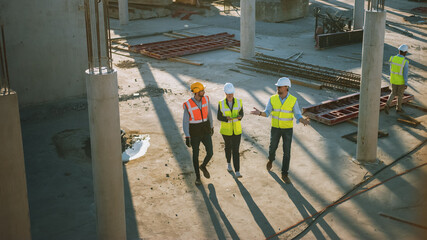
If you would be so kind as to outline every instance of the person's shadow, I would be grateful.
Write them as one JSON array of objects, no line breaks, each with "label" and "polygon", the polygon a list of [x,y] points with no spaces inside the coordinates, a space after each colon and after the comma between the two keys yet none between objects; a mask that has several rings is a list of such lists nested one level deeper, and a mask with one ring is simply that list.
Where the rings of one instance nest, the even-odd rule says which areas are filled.
[{"label": "person's shadow", "polygon": [[219,204],[216,194],[215,188],[213,184],[208,184],[209,194],[209,198],[212,203],[217,210],[222,220],[230,235],[232,239],[240,239],[225,214],[222,210]]},{"label": "person's shadow", "polygon": [[[239,189],[241,194],[253,216],[254,219],[257,224],[262,231],[265,237],[267,238],[271,236],[276,234],[275,230],[274,229],[269,222],[263,213],[257,205],[253,199],[250,194],[241,182],[236,178],[234,173],[230,173],[233,177]],[[275,238],[272,239],[276,239],[276,236]]]},{"label": "person's shadow", "polygon": [[309,218],[305,221],[309,224],[309,227],[295,237],[294,239],[298,239],[302,237],[307,233],[310,228],[317,240],[318,239],[326,239],[316,225],[318,223],[320,226],[329,237],[329,239],[340,239],[339,237],[327,223],[322,217],[318,218],[315,223],[310,223],[316,218],[310,218],[310,216],[318,212],[300,193],[294,186],[293,184],[286,184],[273,172],[268,172],[276,181],[287,193],[289,197],[296,207],[304,219]]}]

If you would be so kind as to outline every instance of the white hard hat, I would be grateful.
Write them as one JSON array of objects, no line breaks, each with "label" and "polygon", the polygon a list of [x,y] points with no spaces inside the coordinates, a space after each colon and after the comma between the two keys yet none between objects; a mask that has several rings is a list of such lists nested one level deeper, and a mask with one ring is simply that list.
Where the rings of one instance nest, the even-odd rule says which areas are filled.
[{"label": "white hard hat", "polygon": [[227,94],[233,94],[235,91],[235,89],[232,83],[226,83],[224,86],[224,92]]},{"label": "white hard hat", "polygon": [[291,83],[290,79],[286,77],[282,77],[281,79],[280,77],[275,85],[279,87],[282,86],[287,86],[291,87]]},{"label": "white hard hat", "polygon": [[399,46],[398,50],[403,52],[407,52],[408,50],[408,46],[405,44],[403,44]]}]

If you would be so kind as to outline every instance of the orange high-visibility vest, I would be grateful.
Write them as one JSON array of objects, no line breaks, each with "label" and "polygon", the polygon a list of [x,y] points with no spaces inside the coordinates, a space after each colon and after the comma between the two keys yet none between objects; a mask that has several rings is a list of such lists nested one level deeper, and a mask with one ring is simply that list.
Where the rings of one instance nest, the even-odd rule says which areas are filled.
[{"label": "orange high-visibility vest", "polygon": [[208,119],[208,108],[209,100],[208,96],[204,96],[202,99],[202,108],[200,109],[195,102],[191,98],[186,102],[183,104],[183,108],[187,107],[188,112],[190,117],[189,119],[189,123],[191,124],[195,124],[203,122],[206,122]]}]

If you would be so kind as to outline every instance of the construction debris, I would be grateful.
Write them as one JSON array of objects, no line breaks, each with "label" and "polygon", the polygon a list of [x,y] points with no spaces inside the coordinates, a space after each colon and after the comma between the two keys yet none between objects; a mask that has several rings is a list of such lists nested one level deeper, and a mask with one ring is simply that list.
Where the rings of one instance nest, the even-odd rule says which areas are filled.
[{"label": "construction debris", "polygon": [[[275,57],[259,53],[255,56],[255,60],[249,60],[241,59],[248,64],[237,64],[239,68],[276,76],[288,75],[316,81],[321,83],[321,86],[332,89],[341,91],[360,90],[360,75],[353,73],[315,65],[308,64],[292,60]],[[292,58],[294,55],[287,58]],[[303,53],[301,52],[299,56]]]},{"label": "construction debris", "polygon": [[[327,125],[334,125],[358,117],[359,109],[359,101],[360,93],[355,93],[349,95],[343,96],[337,99],[331,100],[326,101],[319,104],[308,107],[303,108],[302,113],[306,116],[312,119]],[[379,101],[380,103],[380,109],[383,109],[389,97],[391,90],[387,87],[381,88],[381,93]],[[402,99],[403,102],[407,102],[413,100],[414,96],[410,94],[405,93]],[[396,99],[390,103],[390,106],[394,106],[398,103]]]},{"label": "construction debris", "polygon": [[196,53],[209,51],[231,46],[240,46],[240,41],[234,39],[234,35],[225,32],[206,36],[198,36],[179,39],[164,41],[156,42],[145,44],[141,44],[129,46],[129,50],[135,52],[151,57],[158,59],[166,59],[188,55]]},{"label": "construction debris", "polygon": [[397,121],[403,123],[404,123],[413,127],[417,127],[420,123],[419,121],[412,117],[408,115],[401,113],[399,115],[404,118],[398,118]]}]

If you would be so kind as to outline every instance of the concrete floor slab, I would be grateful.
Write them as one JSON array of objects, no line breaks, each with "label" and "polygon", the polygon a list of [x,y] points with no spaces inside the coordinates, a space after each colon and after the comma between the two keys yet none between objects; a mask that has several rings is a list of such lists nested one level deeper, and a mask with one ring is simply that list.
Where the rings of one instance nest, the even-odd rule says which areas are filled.
[{"label": "concrete floor slab", "polygon": [[[137,54],[114,50],[114,64],[130,60],[136,64],[130,68],[118,68],[119,95],[129,95],[145,89],[139,97],[120,102],[121,128],[150,135],[150,147],[144,156],[125,165],[124,172],[128,239],[264,239],[288,228],[321,210],[349,192],[362,190],[402,172],[427,162],[425,145],[379,173],[355,190],[359,183],[426,141],[426,115],[422,111],[406,107],[407,113],[423,123],[415,129],[396,122],[397,116],[392,109],[390,115],[380,114],[380,128],[389,132],[389,136],[378,140],[378,166],[360,166],[351,161],[356,152],[356,144],[340,137],[357,130],[355,126],[345,123],[331,127],[312,121],[311,126],[305,127],[299,124],[294,127],[290,173],[292,185],[285,185],[280,179],[281,161],[275,161],[271,173],[265,170],[269,142],[270,120],[248,114],[253,107],[263,108],[271,95],[275,93],[276,77],[254,73],[250,76],[228,70],[239,61],[239,53],[221,50],[185,56],[190,60],[204,62],[203,66],[156,60]],[[22,109],[21,114],[33,239],[94,239],[96,235],[91,164],[87,150],[88,126],[87,106],[84,98],[70,101]],[[423,167],[379,186],[331,209],[311,224],[300,224],[279,235],[279,239],[297,238],[312,239],[417,239],[419,232],[414,227],[379,216],[380,212],[425,225],[427,221],[418,218],[417,214],[426,209],[423,181],[427,170]],[[182,103],[191,96],[188,86],[196,80],[206,85],[206,94],[210,97],[215,117],[218,103],[224,96],[223,89],[224,82],[232,82],[236,88],[235,96],[243,100],[245,115],[242,122],[243,134],[240,150],[242,178],[238,180],[227,171],[222,138],[219,132],[219,123],[214,116],[215,133],[213,137],[214,155],[208,166],[212,179],[202,179],[203,185],[196,188],[190,152],[183,141],[182,122]],[[314,17],[280,23],[257,22],[255,45],[275,50],[255,49],[271,56],[286,57],[298,52],[304,52],[298,61],[360,73],[360,61],[339,57],[341,55],[361,58],[361,43],[323,50],[314,50]],[[192,15],[190,22],[169,18],[133,21],[127,26],[120,26],[117,21],[112,20],[113,37],[146,35],[129,40],[132,44],[171,39],[157,33],[186,30],[204,34],[212,34],[225,31],[239,36],[239,18],[230,14],[207,17]],[[410,86],[407,91],[415,96],[415,102],[426,106],[426,57],[425,28],[413,25],[402,25],[415,33],[413,38],[386,29],[382,84],[387,84],[388,68],[387,59],[403,41],[410,46]],[[294,85],[290,92],[298,98],[300,108],[347,94],[328,90],[318,90]],[[387,20],[405,24],[401,16],[410,15],[409,10],[426,3],[386,1]],[[352,7],[352,0],[328,1],[329,5]],[[282,154],[279,147],[277,157]]]}]

